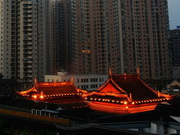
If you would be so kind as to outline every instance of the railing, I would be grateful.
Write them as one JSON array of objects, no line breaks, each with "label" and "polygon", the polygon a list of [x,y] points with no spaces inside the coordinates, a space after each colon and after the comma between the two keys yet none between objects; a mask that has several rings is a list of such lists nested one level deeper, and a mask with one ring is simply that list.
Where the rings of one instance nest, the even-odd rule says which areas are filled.
[{"label": "railing", "polygon": [[0,109],[0,114],[5,115],[7,115],[17,117],[28,119],[40,121],[42,122],[46,122],[51,123],[64,125],[68,125],[72,122],[68,119],[60,118],[51,116],[47,116],[39,114],[34,114],[26,112],[21,111],[14,109],[3,108],[5,107],[1,108]]}]

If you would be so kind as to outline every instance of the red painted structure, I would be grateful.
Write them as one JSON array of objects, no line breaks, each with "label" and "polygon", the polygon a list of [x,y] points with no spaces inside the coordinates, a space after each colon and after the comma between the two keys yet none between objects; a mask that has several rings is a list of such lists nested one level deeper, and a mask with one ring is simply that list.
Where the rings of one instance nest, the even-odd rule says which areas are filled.
[{"label": "red painted structure", "polygon": [[102,112],[118,114],[124,114],[135,113],[154,110],[159,103],[164,102],[171,100],[172,100],[173,96],[163,94],[155,90],[150,87],[141,79],[139,75],[128,74],[125,74],[121,75],[110,75],[109,79],[104,85],[99,88],[97,92],[93,92],[85,94],[83,96],[88,102],[89,107],[93,110]]},{"label": "red painted structure", "polygon": [[166,95],[159,92],[149,87],[140,77],[138,72],[137,75],[132,74],[114,75],[110,73],[108,81],[96,91],[88,93],[89,92],[76,88],[72,82],[57,82],[39,83],[35,80],[34,87],[28,90],[19,92],[18,93],[27,99],[45,102],[54,103],[61,105],[65,105],[71,108],[79,108],[84,107],[88,104],[89,108],[95,111],[104,112],[102,113],[124,114],[135,113],[149,111],[154,110],[159,103],[166,102],[173,99],[174,96]]},{"label": "red painted structure", "polygon": [[34,85],[31,89],[19,92],[18,93],[26,99],[38,101],[43,102],[53,103],[58,104],[67,108],[79,108],[87,106],[83,99],[82,96],[83,93],[85,93],[87,92],[80,89],[79,89],[71,82],[50,82],[38,83],[36,79],[35,78]]}]

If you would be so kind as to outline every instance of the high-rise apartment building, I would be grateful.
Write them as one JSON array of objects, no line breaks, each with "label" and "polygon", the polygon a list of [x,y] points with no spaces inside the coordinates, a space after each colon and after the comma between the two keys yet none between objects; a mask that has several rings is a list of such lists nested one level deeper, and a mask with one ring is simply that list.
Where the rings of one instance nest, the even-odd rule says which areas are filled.
[{"label": "high-rise apartment building", "polygon": [[145,79],[150,79],[148,78],[157,79],[171,79],[171,74],[170,69],[171,67],[169,54],[168,37],[169,24],[168,13],[168,7],[167,0],[120,0],[120,10],[122,26],[122,36],[124,60],[124,70],[129,73],[133,73],[136,67],[140,67],[141,72],[141,76]]},{"label": "high-rise apartment building", "polygon": [[0,0],[0,41],[0,74],[1,72],[4,78],[8,79],[12,78],[16,79],[20,82],[25,82],[29,83],[33,82],[34,77],[37,77],[39,81],[44,81],[44,75],[49,73],[49,65],[48,61],[49,57],[49,40],[48,35],[49,31],[48,26],[48,0]]},{"label": "high-rise apartment building", "polygon": [[37,77],[39,81],[43,81],[44,75],[47,74],[54,74],[59,71],[67,71],[74,74],[107,74],[110,67],[112,70],[113,74],[125,73],[135,73],[136,68],[140,66],[141,76],[145,79],[170,79],[171,77],[170,71],[171,65],[169,56],[168,35],[169,26],[168,15],[167,0],[81,0],[0,0],[0,66],[0,73],[2,73],[4,78],[14,78],[22,82],[33,82],[33,78]]},{"label": "high-rise apartment building", "polygon": [[67,71],[68,69],[68,46],[67,26],[69,26],[65,24],[67,24],[67,8],[66,0],[52,0],[50,1],[49,2],[49,25],[50,47],[50,63],[51,67],[50,68],[50,72],[53,74],[55,74],[60,71]]},{"label": "high-rise apartment building", "polygon": [[170,31],[170,40],[171,54],[172,58],[173,74],[173,79],[180,79],[180,27],[178,28],[177,26],[177,29],[171,30]]},{"label": "high-rise apartment building", "polygon": [[69,34],[70,44],[69,48],[70,52],[69,57],[70,55],[70,73],[88,74],[92,73],[97,74],[107,74],[109,68],[111,68],[114,73],[121,73],[123,70],[122,65],[123,67],[122,54],[122,46],[120,43],[121,35],[120,37],[119,22],[120,17],[118,9],[118,0],[114,1],[104,0],[98,1],[100,0],[69,0],[69,6],[70,22],[70,27]]},{"label": "high-rise apartment building", "polygon": [[113,73],[135,73],[136,68],[140,66],[141,76],[145,79],[171,79],[168,39],[169,22],[168,15],[168,9],[167,0],[100,0],[69,0],[69,9],[71,17],[70,24],[70,48],[70,72],[75,73],[82,73],[86,74],[91,73],[97,73],[104,74],[108,72],[108,68],[111,68]]}]

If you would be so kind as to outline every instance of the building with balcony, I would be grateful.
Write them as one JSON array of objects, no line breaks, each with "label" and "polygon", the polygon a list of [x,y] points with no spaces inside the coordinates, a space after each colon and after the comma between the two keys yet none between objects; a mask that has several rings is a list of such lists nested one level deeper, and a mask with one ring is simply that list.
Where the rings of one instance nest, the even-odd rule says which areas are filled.
[{"label": "building with balcony", "polygon": [[69,59],[70,73],[77,74],[107,74],[109,68],[111,67],[114,73],[118,73],[123,72],[122,50],[120,42],[121,37],[120,33],[119,24],[119,19],[120,15],[118,9],[118,1],[108,1],[104,0],[100,2],[101,1],[83,0],[69,0],[68,12],[70,15],[69,19],[70,24],[69,31],[69,45],[70,43],[69,50],[70,54],[69,55]]},{"label": "building with balcony", "polygon": [[33,82],[34,77],[37,77],[39,81],[44,81],[44,75],[48,73],[50,66],[48,62],[49,56],[49,40],[48,36],[49,32],[48,25],[48,0],[36,0],[32,1],[24,0],[1,0],[0,3],[0,31],[0,50],[1,54],[0,59],[0,71],[5,79],[9,79],[12,78],[17,80],[20,82],[29,83]]},{"label": "building with balcony", "polygon": [[104,0],[100,1],[78,0],[69,0],[68,12],[70,16],[69,19],[70,24],[69,31],[69,48],[70,52],[69,57],[70,73],[81,74],[87,74],[92,73],[99,74],[106,74],[109,68],[111,68],[114,74],[120,73],[122,74],[125,72],[129,74],[134,73],[137,67],[140,67],[141,75],[143,79],[171,79],[171,74],[170,67],[171,69],[170,55],[168,45],[168,33],[169,29],[168,8],[167,0],[163,0],[159,1],[155,0],[118,0],[110,1]]},{"label": "building with balcony", "polygon": [[68,47],[67,25],[67,20],[66,22],[67,14],[66,10],[67,6],[66,1],[60,0],[52,0],[50,1],[49,2],[49,26],[50,46],[50,62],[49,60],[51,67],[50,65],[50,70],[51,74],[55,74],[58,72],[67,71],[68,67]]},{"label": "building with balcony", "polygon": [[154,79],[170,79],[171,75],[170,68],[171,70],[170,56],[168,42],[169,25],[168,12],[168,5],[167,0],[163,0],[159,1],[155,0],[142,0],[138,1],[134,0],[120,0],[121,15],[122,29],[123,51],[124,61],[124,68],[125,72],[129,73],[133,73],[135,69],[134,67],[140,67],[140,70],[142,78],[147,79],[151,78]]}]

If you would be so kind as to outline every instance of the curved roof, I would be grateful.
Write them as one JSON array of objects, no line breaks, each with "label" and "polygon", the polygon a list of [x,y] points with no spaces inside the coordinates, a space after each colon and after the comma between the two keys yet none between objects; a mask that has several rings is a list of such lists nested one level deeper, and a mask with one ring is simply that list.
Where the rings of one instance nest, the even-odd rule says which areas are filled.
[{"label": "curved roof", "polygon": [[135,100],[142,100],[149,99],[158,98],[158,91],[157,93],[154,89],[150,88],[143,80],[142,81],[138,75],[134,75],[130,74],[129,75],[125,74],[123,75],[112,75],[112,78],[115,83],[125,91],[126,91],[128,95],[132,94],[132,99]]},{"label": "curved roof", "polygon": [[101,92],[105,92],[119,94],[125,94],[126,92],[120,87],[110,78],[107,82],[98,89],[100,93]]},{"label": "curved roof", "polygon": [[77,86],[76,88],[72,82],[51,82],[39,83],[35,82],[35,86],[28,90],[19,92],[19,94],[24,95],[28,95],[28,94],[32,95],[34,93],[40,93],[38,94],[43,93],[45,95],[60,94],[75,93],[80,92],[82,91],[77,88]]},{"label": "curved roof", "polygon": [[42,92],[46,95],[51,94],[57,94],[72,93],[77,93],[77,88],[70,82],[60,82],[56,83],[39,83],[38,86],[38,91]]},{"label": "curved roof", "polygon": [[176,86],[180,87],[180,82],[179,82],[176,80],[173,81],[173,82],[168,85],[167,84],[167,88],[170,88]]}]

